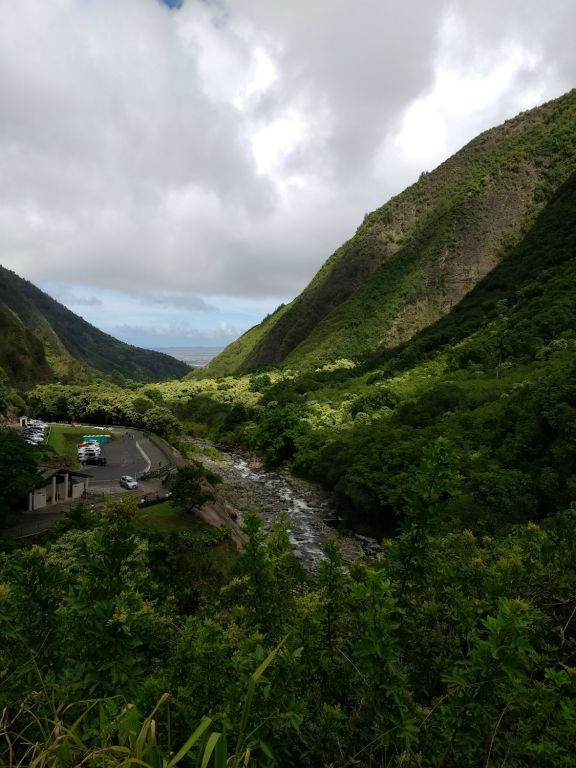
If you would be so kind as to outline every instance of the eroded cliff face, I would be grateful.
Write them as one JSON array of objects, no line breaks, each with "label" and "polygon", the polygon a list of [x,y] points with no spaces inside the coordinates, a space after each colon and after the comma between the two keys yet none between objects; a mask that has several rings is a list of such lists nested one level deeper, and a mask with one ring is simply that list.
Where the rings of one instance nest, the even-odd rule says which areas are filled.
[{"label": "eroded cliff face", "polygon": [[481,181],[481,189],[478,193],[468,192],[465,200],[445,237],[440,252],[431,254],[422,264],[424,296],[404,303],[390,324],[385,328],[378,344],[378,348],[391,348],[409,339],[416,333],[448,312],[497,265],[510,249],[519,242],[531,220],[535,192],[540,178],[537,169],[531,162],[525,161],[518,168],[507,169],[498,175],[488,175]]}]

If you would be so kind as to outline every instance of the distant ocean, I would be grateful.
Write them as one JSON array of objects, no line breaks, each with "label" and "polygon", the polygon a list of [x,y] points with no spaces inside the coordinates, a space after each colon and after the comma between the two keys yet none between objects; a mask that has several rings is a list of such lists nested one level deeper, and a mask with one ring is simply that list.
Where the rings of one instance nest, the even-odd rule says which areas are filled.
[{"label": "distant ocean", "polygon": [[172,347],[168,348],[156,348],[155,351],[165,353],[194,367],[200,367],[206,365],[208,362],[222,351],[225,347]]}]

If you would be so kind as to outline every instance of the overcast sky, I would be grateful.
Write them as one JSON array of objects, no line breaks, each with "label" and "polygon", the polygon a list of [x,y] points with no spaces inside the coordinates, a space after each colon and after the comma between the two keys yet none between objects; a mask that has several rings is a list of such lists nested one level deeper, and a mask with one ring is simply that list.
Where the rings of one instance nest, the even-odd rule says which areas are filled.
[{"label": "overcast sky", "polygon": [[576,3],[564,0],[245,0],[0,0],[0,263],[27,278],[98,327],[130,343],[153,347],[227,344],[277,306],[298,294],[334,249],[353,234],[366,212],[374,210],[483,130],[576,86]]}]

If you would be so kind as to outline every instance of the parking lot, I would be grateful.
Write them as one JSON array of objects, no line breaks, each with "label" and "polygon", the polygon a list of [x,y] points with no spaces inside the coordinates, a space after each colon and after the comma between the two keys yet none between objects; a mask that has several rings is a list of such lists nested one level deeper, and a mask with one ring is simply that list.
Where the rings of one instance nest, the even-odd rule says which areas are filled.
[{"label": "parking lot", "polygon": [[[120,482],[122,475],[140,476],[144,472],[153,471],[165,466],[170,461],[170,457],[141,431],[115,427],[105,430],[105,433],[113,434],[115,439],[105,444],[102,449],[102,455],[106,457],[107,462],[105,466],[97,465],[87,465],[81,470],[91,476],[89,489],[97,502],[111,494],[126,493],[141,498],[154,499],[158,494],[161,498],[165,493],[158,478],[138,480],[138,489],[130,491],[121,487]],[[64,515],[70,506],[70,502],[64,502],[40,511],[26,514],[25,519],[20,525],[3,530],[2,536],[17,538],[37,535],[48,528]],[[88,426],[83,431],[86,435],[98,433]]]},{"label": "parking lot", "polygon": [[[120,478],[127,475],[140,480],[143,474],[156,472],[170,462],[170,456],[140,430],[117,427],[103,428],[87,425],[77,428],[78,435],[92,436],[112,435],[114,439],[101,444],[101,455],[105,461],[103,465],[89,460],[84,463],[80,454],[81,470],[91,476],[90,487],[96,491],[110,492],[121,491]],[[37,421],[28,424],[21,432],[23,439],[38,445],[44,444],[49,438],[51,429],[62,425],[52,425]],[[147,487],[149,481],[142,481],[142,486]],[[159,484],[155,482],[154,489]]]},{"label": "parking lot", "polygon": [[[156,470],[168,463],[170,459],[164,452],[141,431],[121,428],[112,428],[109,433],[115,435],[116,439],[107,443],[102,446],[102,454],[106,459],[106,465],[88,465],[83,468],[84,472],[91,475],[90,488],[94,490],[113,491],[121,491],[120,480],[121,476],[126,475],[137,477],[145,472]],[[145,481],[144,486],[148,487],[149,483]]]}]

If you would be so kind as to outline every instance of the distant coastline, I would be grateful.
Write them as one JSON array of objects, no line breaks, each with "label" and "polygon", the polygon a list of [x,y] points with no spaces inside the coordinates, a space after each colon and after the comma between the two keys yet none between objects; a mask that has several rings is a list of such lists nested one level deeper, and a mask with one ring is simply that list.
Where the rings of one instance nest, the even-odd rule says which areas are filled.
[{"label": "distant coastline", "polygon": [[166,348],[154,348],[156,351],[164,353],[184,362],[193,367],[201,367],[205,365],[212,359],[222,351],[225,347],[168,347]]}]

